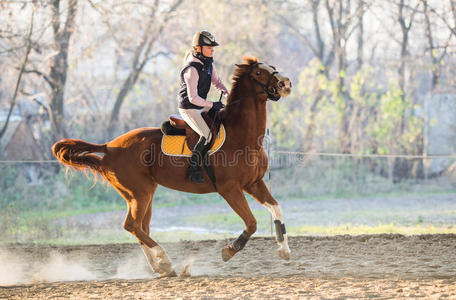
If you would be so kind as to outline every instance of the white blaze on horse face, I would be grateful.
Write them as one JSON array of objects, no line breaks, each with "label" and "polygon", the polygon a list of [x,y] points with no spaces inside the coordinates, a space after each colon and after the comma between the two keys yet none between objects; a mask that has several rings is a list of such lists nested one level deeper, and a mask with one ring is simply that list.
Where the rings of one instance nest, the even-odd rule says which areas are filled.
[{"label": "white blaze on horse face", "polygon": [[[283,234],[284,241],[277,243],[280,245],[279,251],[278,249],[279,256],[283,258],[288,260],[290,256],[290,249],[288,245],[288,241],[287,234]],[[264,205],[270,212],[275,220],[279,220],[283,225],[283,217],[281,209],[279,205],[272,205],[268,203],[264,203]]]},{"label": "white blaze on horse face", "polygon": [[274,69],[270,66],[265,64],[261,64],[261,67],[259,68],[263,68],[265,69],[270,73],[272,73],[276,71],[275,69]]}]

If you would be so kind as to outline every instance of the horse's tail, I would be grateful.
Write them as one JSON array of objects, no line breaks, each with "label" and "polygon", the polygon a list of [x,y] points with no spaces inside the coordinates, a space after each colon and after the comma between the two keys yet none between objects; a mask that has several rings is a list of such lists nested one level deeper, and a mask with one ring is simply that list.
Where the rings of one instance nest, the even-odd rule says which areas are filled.
[{"label": "horse's tail", "polygon": [[94,144],[85,142],[81,140],[75,139],[63,139],[53,145],[52,150],[53,153],[62,164],[73,167],[77,170],[83,170],[87,168],[91,169],[92,171],[96,171],[102,174],[102,167],[101,165],[102,157],[92,153],[96,152],[103,153],[107,153],[107,149],[106,144]]}]

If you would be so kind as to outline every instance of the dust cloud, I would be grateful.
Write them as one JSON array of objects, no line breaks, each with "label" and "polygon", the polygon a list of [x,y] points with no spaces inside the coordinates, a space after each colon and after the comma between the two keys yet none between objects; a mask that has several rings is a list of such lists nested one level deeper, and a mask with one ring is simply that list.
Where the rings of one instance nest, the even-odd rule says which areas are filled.
[{"label": "dust cloud", "polygon": [[0,286],[12,285],[24,282],[26,276],[25,275],[26,264],[18,257],[13,254],[6,251],[0,249]]},{"label": "dust cloud", "polygon": [[87,260],[81,259],[74,261],[56,251],[51,251],[48,255],[45,260],[41,262],[33,260],[24,253],[19,252],[15,253],[4,249],[0,249],[0,286],[4,286],[20,284],[25,284],[43,282],[70,281],[87,280],[93,280],[97,277],[86,267],[89,263]]},{"label": "dust cloud", "polygon": [[[65,281],[115,280],[120,279],[126,280],[137,279],[156,278],[159,274],[154,274],[151,270],[146,259],[138,245],[128,244],[112,245],[72,246],[53,247],[47,246],[22,245],[0,248],[0,286],[9,286],[25,284],[47,283]],[[192,277],[192,267],[196,259],[196,255],[177,253],[172,253],[173,266],[180,277]],[[204,274],[205,270],[199,268],[196,273]]]}]

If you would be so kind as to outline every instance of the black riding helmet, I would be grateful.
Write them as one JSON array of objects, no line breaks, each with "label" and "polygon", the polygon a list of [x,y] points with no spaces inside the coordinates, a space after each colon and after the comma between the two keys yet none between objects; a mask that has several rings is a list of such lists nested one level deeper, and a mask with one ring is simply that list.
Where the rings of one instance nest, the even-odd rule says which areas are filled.
[{"label": "black riding helmet", "polygon": [[201,32],[197,32],[193,37],[193,47],[200,46],[217,46],[220,45],[216,42],[214,37],[210,32],[206,31],[199,31]]}]

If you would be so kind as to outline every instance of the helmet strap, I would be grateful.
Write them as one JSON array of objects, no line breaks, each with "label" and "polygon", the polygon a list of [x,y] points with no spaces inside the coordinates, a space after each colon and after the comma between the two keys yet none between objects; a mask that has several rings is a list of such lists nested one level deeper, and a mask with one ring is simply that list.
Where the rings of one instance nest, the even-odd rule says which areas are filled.
[{"label": "helmet strap", "polygon": [[212,63],[213,59],[214,58],[210,57],[204,56],[202,52],[196,52],[192,55],[195,57],[201,60],[202,60],[203,63],[208,62],[208,63]]},{"label": "helmet strap", "polygon": [[203,54],[203,46],[201,45],[197,45],[200,47],[200,51],[198,52],[199,51],[195,51],[200,54],[198,55],[202,55],[201,56],[206,59],[210,58],[206,56]]}]

